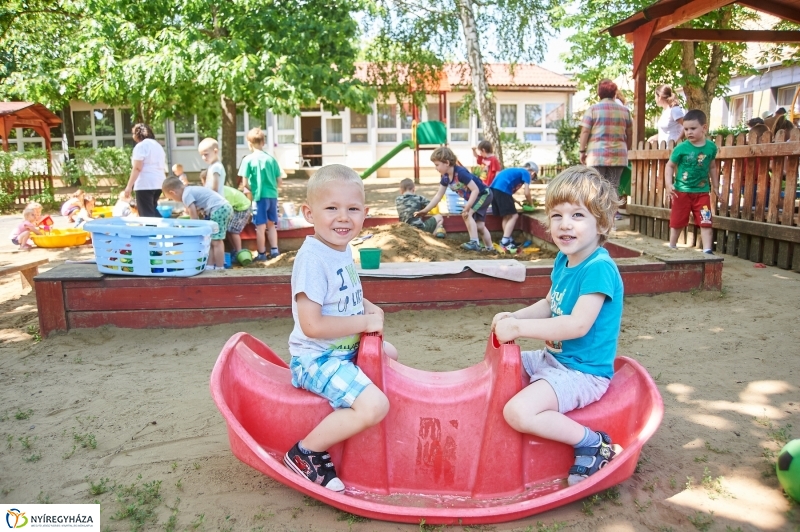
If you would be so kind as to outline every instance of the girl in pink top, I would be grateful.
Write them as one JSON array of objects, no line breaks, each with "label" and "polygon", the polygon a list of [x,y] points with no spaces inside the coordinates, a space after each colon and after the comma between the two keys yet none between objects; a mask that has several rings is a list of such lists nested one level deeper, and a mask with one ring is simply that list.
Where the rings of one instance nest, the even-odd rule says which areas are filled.
[{"label": "girl in pink top", "polygon": [[12,243],[19,246],[19,250],[30,250],[33,246],[29,244],[30,236],[32,232],[38,235],[43,234],[36,225],[36,214],[34,210],[26,208],[23,212],[24,219],[12,232],[10,236]]}]

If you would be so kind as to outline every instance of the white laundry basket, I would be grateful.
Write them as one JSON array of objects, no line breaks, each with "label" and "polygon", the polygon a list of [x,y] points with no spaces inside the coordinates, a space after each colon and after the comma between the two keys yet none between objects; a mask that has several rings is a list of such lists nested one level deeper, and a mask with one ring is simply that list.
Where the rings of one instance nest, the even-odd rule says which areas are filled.
[{"label": "white laundry basket", "polygon": [[83,228],[91,233],[97,266],[100,273],[120,275],[186,277],[198,274],[204,270],[209,254],[212,234],[217,232],[217,222],[202,220],[152,218],[109,218],[88,221]]}]

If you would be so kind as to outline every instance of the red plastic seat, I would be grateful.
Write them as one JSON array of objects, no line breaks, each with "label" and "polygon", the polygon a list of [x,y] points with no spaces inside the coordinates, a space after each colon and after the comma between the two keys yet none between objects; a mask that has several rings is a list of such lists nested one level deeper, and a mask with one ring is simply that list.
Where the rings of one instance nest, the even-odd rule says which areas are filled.
[{"label": "red plastic seat", "polygon": [[633,473],[643,444],[652,436],[663,418],[663,404],[655,383],[638,363],[622,356],[617,358],[611,386],[601,400],[568,416],[596,430],[604,430],[625,449],[606,468],[576,486],[568,487],[564,479],[574,457],[569,446],[521,434],[508,427],[502,416],[503,405],[528,382],[521,367],[519,346],[512,344],[497,345],[493,335],[488,342],[484,361],[474,366],[453,372],[430,372],[413,369],[385,357],[381,351],[382,342],[379,336],[363,336],[358,358],[359,367],[387,394],[392,408],[382,423],[330,449],[338,473],[348,490],[338,494],[303,479],[283,466],[282,455],[332,410],[325,399],[292,387],[289,368],[269,347],[246,333],[237,333],[226,343],[211,375],[211,393],[227,424],[232,451],[240,460],[280,482],[342,510],[371,518],[412,523],[445,524],[474,524],[503,522],[532,515],[573,501],[618,484]]}]

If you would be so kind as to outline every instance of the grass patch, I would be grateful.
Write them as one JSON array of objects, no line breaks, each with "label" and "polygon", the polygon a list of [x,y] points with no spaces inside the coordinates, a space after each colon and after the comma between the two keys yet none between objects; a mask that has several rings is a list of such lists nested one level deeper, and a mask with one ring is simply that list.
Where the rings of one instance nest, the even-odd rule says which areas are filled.
[{"label": "grass patch", "polygon": [[177,497],[173,507],[167,506],[171,511],[170,515],[164,527],[165,532],[175,532],[177,528],[177,523],[178,507],[181,499]]},{"label": "grass patch", "polygon": [[32,415],[33,413],[33,409],[29,409],[25,411],[19,410],[17,411],[14,416],[16,420],[25,420],[29,419]]},{"label": "grass patch", "polygon": [[26,329],[27,334],[31,336],[34,343],[39,343],[42,339],[39,327],[35,325],[29,325]]},{"label": "grass patch", "polygon": [[339,510],[337,510],[337,514],[336,521],[345,521],[351,526],[356,523],[360,523],[369,521],[369,519],[365,517],[360,516]]},{"label": "grass patch", "polygon": [[588,516],[593,516],[595,506],[600,507],[604,502],[608,501],[615,505],[619,506],[623,503],[619,502],[620,496],[619,488],[616,486],[593,495],[587,498],[583,501],[582,512]]},{"label": "grass patch", "polygon": [[643,504],[638,501],[638,499],[634,499],[634,504],[637,510],[637,512],[642,513],[646,511],[652,504],[652,500],[650,500],[646,503]]},{"label": "grass patch", "polygon": [[701,455],[703,456],[695,457],[694,460],[695,462],[700,463],[707,463],[708,461],[708,456],[706,455]]},{"label": "grass patch", "polygon": [[51,504],[51,502],[49,494],[46,494],[42,491],[40,491],[36,498],[36,503],[39,504]]},{"label": "grass patch", "polygon": [[90,494],[95,496],[100,495],[109,491],[113,488],[107,484],[111,481],[107,478],[101,478],[96,485],[93,481],[89,481],[90,486],[89,489]]},{"label": "grass patch", "polygon": [[709,451],[718,454],[729,454],[730,450],[726,449],[722,449],[712,446],[710,442],[706,441],[705,444],[705,448]]},{"label": "grass patch", "polygon": [[713,511],[708,515],[702,512],[696,511],[694,515],[688,517],[689,522],[700,532],[706,532],[710,530],[710,528],[714,521],[713,518]]},{"label": "grass patch", "polygon": [[768,436],[777,443],[782,446],[792,439],[791,430],[792,426],[791,424],[787,424],[782,427],[768,432]]},{"label": "grass patch", "polygon": [[150,521],[155,522],[155,509],[160,503],[162,499],[160,492],[161,481],[144,482],[140,487],[135,482],[129,486],[122,486],[116,488],[117,501],[123,506],[111,518],[118,521],[129,520],[131,524],[131,529],[135,531],[142,530]]},{"label": "grass patch", "polygon": [[38,437],[34,437],[32,441],[31,441],[29,436],[24,436],[22,437],[18,437],[18,442],[19,440],[22,445],[23,449],[28,450],[30,450],[36,441]]},{"label": "grass patch", "polygon": [[74,431],[73,436],[74,441],[78,444],[83,448],[87,448],[96,449],[97,445],[96,437],[92,433],[80,434]]},{"label": "grass patch", "polygon": [[32,463],[38,462],[41,458],[41,453],[39,452],[35,452],[37,453],[34,453],[30,456],[23,459],[27,462]]}]

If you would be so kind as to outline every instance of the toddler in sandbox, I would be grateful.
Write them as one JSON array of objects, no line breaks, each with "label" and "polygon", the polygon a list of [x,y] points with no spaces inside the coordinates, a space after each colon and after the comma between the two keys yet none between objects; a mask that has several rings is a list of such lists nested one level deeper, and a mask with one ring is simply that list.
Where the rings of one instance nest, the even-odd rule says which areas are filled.
[{"label": "toddler in sandbox", "polygon": [[[314,225],[314,235],[307,237],[298,252],[293,267],[291,280],[294,327],[289,339],[290,365],[293,385],[324,397],[334,409],[307,435],[293,446],[283,457],[286,467],[310,481],[334,491],[342,491],[346,488],[338,477],[328,452],[329,448],[379,423],[388,413],[389,401],[354,362],[362,333],[382,332],[384,319],[383,311],[363,297],[362,286],[356,270],[349,244],[361,231],[366,214],[364,185],[360,177],[347,166],[335,164],[323,167],[312,176],[307,185],[307,202],[301,207],[304,218]],[[382,349],[387,356],[397,359],[397,350],[385,341]]]},{"label": "toddler in sandbox", "polygon": [[29,243],[31,233],[39,235],[43,234],[36,224],[36,213],[34,208],[26,207],[23,212],[23,221],[11,232],[10,237],[13,244],[18,245],[20,250],[30,250],[33,246]]},{"label": "toddler in sandbox", "polygon": [[218,231],[212,234],[211,252],[205,270],[224,269],[224,246],[223,242],[226,236],[227,229],[233,215],[233,208],[223,197],[210,188],[195,186],[185,186],[178,177],[168,177],[161,186],[164,193],[170,200],[183,202],[188,213],[192,219],[199,219],[198,210],[202,209],[208,215],[210,220],[216,222]]},{"label": "toddler in sandbox", "polygon": [[400,221],[423,231],[434,234],[437,238],[445,238],[446,234],[443,224],[443,218],[440,214],[436,214],[424,220],[414,214],[428,206],[428,199],[420,195],[415,194],[415,185],[413,180],[407,178],[400,181],[400,195],[396,197],[395,202],[398,215]]},{"label": "toddler in sandbox", "polygon": [[545,340],[545,349],[521,352],[522,365],[530,377],[530,384],[508,401],[503,410],[504,419],[517,431],[574,446],[575,461],[568,474],[568,484],[573,485],[587,478],[603,467],[621,450],[605,432],[595,431],[566,417],[566,413],[599,400],[607,390],[612,376],[623,307],[623,284],[617,267],[603,246],[613,225],[618,202],[616,190],[593,168],[574,166],[564,171],[549,184],[546,193],[545,206],[550,233],[559,250],[551,276],[552,284],[547,297],[528,307],[514,312],[502,312],[493,317],[492,328],[499,342],[509,342],[521,337]]}]

